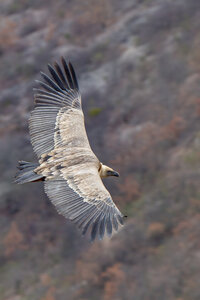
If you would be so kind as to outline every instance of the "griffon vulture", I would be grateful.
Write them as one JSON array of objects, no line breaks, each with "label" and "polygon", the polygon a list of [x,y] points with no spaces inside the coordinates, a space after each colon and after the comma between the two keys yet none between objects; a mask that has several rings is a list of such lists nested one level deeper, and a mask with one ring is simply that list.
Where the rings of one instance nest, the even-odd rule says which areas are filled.
[{"label": "griffon vulture", "polygon": [[81,230],[83,235],[89,230],[93,241],[96,237],[102,239],[106,230],[108,237],[112,235],[113,229],[117,232],[119,225],[123,225],[123,216],[114,203],[110,194],[103,184],[102,178],[110,176],[120,176],[113,169],[101,163],[91,149],[87,136],[84,123],[84,117],[81,105],[81,97],[77,80],[74,70],[70,62],[68,65],[63,57],[62,60],[62,68],[59,64],[55,63],[54,68],[50,65],[47,65],[52,78],[41,72],[41,74],[45,82],[39,81],[38,82],[42,89],[35,89],[35,107],[30,116],[29,125],[30,135],[33,148],[38,157],[39,163],[31,163],[23,161],[19,161],[18,172],[16,176],[16,182],[20,184],[29,182],[44,181],[44,185],[45,191],[59,213],[76,223]]}]

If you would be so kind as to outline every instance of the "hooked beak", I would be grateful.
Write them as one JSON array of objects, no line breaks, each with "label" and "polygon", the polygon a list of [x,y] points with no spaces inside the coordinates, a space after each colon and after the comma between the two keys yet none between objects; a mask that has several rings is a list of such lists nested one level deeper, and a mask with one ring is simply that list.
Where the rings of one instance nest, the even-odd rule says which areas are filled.
[{"label": "hooked beak", "polygon": [[114,171],[112,173],[113,176],[118,177],[120,176],[118,172]]}]

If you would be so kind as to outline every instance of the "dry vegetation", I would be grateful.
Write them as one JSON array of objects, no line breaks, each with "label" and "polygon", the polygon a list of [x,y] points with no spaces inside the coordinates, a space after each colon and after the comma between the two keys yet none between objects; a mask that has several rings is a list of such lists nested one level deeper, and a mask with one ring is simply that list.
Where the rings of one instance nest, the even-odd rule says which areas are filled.
[{"label": "dry vegetation", "polygon": [[[199,280],[200,272],[199,254],[200,244],[199,232],[200,224],[200,156],[199,152],[200,142],[200,57],[199,52],[200,4],[197,0],[113,1],[81,0],[71,1],[1,1],[0,8],[3,13],[0,24],[0,150],[0,300],[75,300],[112,300],[170,300],[200,300]],[[29,113],[33,106],[32,89],[41,69],[46,71],[46,64],[62,55],[72,61],[77,71],[83,97],[83,106],[86,117],[86,125],[93,149],[100,159],[120,172],[120,180],[110,180],[106,183],[119,207],[128,217],[125,227],[111,240],[89,244],[72,224],[57,214],[42,191],[42,184],[17,186],[12,183],[17,159],[34,160],[28,134],[27,123]]]}]

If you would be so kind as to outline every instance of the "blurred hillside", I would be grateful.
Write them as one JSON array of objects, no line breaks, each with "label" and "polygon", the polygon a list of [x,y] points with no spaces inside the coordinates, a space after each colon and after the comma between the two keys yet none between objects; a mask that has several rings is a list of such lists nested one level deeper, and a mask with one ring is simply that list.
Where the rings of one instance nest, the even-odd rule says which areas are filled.
[{"label": "blurred hillside", "polygon": [[[200,2],[195,0],[100,0],[73,1],[1,0],[0,8],[0,147],[0,300],[112,300],[200,300],[200,151]],[[105,182],[119,208],[128,218],[122,230],[110,240],[90,244],[71,223],[58,215],[44,193],[42,183],[19,186],[13,184],[17,161],[21,159],[29,161],[36,160],[31,147],[28,130],[28,118],[33,106],[33,89],[36,85],[34,81],[40,78],[40,70],[47,71],[46,64],[60,59],[61,54],[72,61],[80,83],[87,130],[92,147],[99,159],[120,172],[120,179],[109,179]]]}]

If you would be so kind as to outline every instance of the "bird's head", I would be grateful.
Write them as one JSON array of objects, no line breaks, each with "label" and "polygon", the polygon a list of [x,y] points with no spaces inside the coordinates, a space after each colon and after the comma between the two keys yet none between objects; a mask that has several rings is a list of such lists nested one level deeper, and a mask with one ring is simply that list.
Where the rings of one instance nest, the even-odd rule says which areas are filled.
[{"label": "bird's head", "polygon": [[115,171],[111,168],[105,165],[104,165],[101,163],[99,170],[100,177],[103,178],[111,176],[114,176],[119,177],[119,173]]}]

